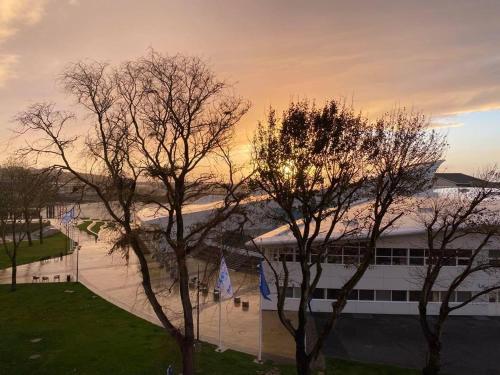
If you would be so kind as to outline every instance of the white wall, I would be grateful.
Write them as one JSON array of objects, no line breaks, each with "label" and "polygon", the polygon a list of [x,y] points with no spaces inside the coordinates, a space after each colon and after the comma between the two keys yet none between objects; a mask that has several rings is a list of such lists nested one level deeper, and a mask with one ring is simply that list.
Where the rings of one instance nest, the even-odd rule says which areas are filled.
[{"label": "white wall", "polygon": [[[421,266],[395,265],[371,265],[354,289],[383,290],[420,290],[422,279],[422,273],[425,268]],[[408,314],[417,314],[417,302],[349,301],[344,311],[351,313]],[[327,288],[338,289],[351,277],[355,270],[353,266],[347,266],[336,264],[322,264],[323,272],[317,288]],[[378,247],[425,248],[425,239],[423,235],[410,235],[408,236],[389,237],[379,241]],[[500,303],[477,302],[456,311],[456,315],[500,315]],[[489,275],[485,273],[478,273],[467,282],[462,285],[458,290],[471,291],[482,290],[481,286],[490,285],[499,281],[499,275]],[[450,280],[458,273],[460,268],[456,266],[444,267],[436,284],[435,290],[446,290]],[[300,285],[301,273],[298,263],[288,261],[287,266],[290,272],[290,284]],[[331,301],[326,300],[314,299],[310,304],[315,311],[325,312],[331,311]],[[455,244],[455,248],[474,248],[479,238],[469,237]],[[274,275],[266,263],[265,267],[267,280],[272,293],[275,293]],[[285,309],[297,310],[299,299],[287,298]],[[275,294],[271,301],[264,301],[263,308],[267,310],[276,310]],[[500,249],[500,242],[497,238],[485,248],[484,256],[487,256],[487,249]],[[436,314],[440,303],[430,303],[429,309],[431,314]],[[274,266],[280,272],[282,266],[280,262],[273,262]],[[315,273],[313,266],[312,278]]]}]

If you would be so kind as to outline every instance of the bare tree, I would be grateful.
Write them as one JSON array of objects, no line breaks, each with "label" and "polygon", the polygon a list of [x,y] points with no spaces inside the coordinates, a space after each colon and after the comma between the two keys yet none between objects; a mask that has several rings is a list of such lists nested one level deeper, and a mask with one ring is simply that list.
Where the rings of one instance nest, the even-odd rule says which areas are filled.
[{"label": "bare tree", "polygon": [[[481,298],[488,298],[488,294],[500,289],[498,278],[500,264],[497,260],[489,257],[486,250],[493,239],[498,239],[500,225],[495,210],[499,207],[491,182],[497,180],[499,175],[495,169],[490,169],[483,174],[483,181],[487,181],[485,186],[475,188],[449,191],[444,189],[435,196],[425,196],[419,203],[420,219],[426,233],[428,251],[426,264],[418,275],[421,283],[421,290],[419,304],[419,320],[428,348],[427,363],[423,370],[424,375],[437,375],[440,371],[442,342],[441,338],[445,323],[450,314]],[[439,302],[437,316],[433,316],[429,309],[429,302]],[[468,287],[473,282],[474,291],[461,291],[460,288]],[[449,265],[455,266],[452,273],[446,270]],[[435,288],[442,290],[436,292]]]},{"label": "bare tree", "polygon": [[4,250],[11,263],[11,291],[15,291],[17,283],[17,258],[19,247],[29,229],[22,229],[24,215],[25,200],[25,196],[27,189],[25,185],[28,181],[26,177],[30,172],[22,165],[17,164],[11,160],[4,166],[0,170],[0,234]]},{"label": "bare tree", "polygon": [[[40,199],[48,199],[51,192],[48,188],[47,184],[44,184],[44,177],[46,177],[46,173],[29,168],[28,164],[20,164],[18,171],[18,191],[20,207],[24,221],[26,238],[28,242],[29,247],[33,247],[32,232],[32,223],[34,215],[38,212],[37,207],[39,205]],[[42,225],[40,222],[40,228]]]},{"label": "bare tree", "polygon": [[[295,326],[284,309],[287,289],[290,285],[290,274],[285,257],[281,257],[281,266],[275,266],[272,261],[266,259],[274,275],[278,314],[281,322],[295,340],[297,370],[298,374],[308,374],[324,343],[346,305],[348,296],[371,263],[376,242],[382,233],[393,226],[405,212],[404,199],[428,186],[430,173],[443,152],[444,140],[426,129],[426,122],[423,116],[401,110],[386,115],[373,125],[335,100],[319,110],[305,102],[292,104],[279,123],[272,110],[266,125],[260,125],[254,142],[255,184],[280,206],[284,213],[279,219],[288,226],[296,241],[296,259],[300,267],[300,299]],[[322,265],[329,253],[332,244],[353,239],[361,243],[363,251],[351,266],[352,274],[339,290],[326,323],[321,327],[315,340],[308,338],[306,347],[306,329],[311,300],[322,274]],[[358,204],[361,199],[368,203]]]},{"label": "bare tree", "polygon": [[[23,132],[34,131],[45,135],[35,144],[31,144],[24,152],[57,156],[62,163],[55,167],[68,171],[87,186],[95,191],[124,235],[116,246],[129,246],[137,256],[140,262],[144,290],[149,302],[163,326],[179,345],[183,360],[183,374],[194,374],[194,335],[192,309],[188,288],[189,276],[186,261],[189,253],[203,242],[214,228],[239,211],[239,203],[243,196],[244,179],[237,179],[238,170],[231,161],[228,151],[234,127],[247,110],[248,104],[230,93],[226,84],[218,80],[201,60],[184,56],[166,57],[152,51],[145,57],[114,68],[98,63],[79,63],[69,66],[61,78],[66,90],[75,97],[95,123],[94,133],[86,138],[84,151],[88,156],[91,169],[84,174],[76,169],[67,151],[77,144],[78,138],[64,136],[63,130],[74,115],[54,110],[53,105],[41,104],[33,106],[18,116]],[[147,178],[161,182],[165,188],[165,200],[152,202],[167,213],[167,226],[157,234],[163,235],[174,254],[179,274],[179,284],[184,320],[182,327],[174,326],[163,309],[151,284],[145,244],[146,231],[133,224],[134,204],[137,198],[137,183],[140,178]],[[212,185],[219,185],[225,192],[222,202],[208,219],[188,227],[184,222],[184,207],[190,201],[202,195]],[[216,161],[225,165],[226,180],[222,183],[213,166]],[[109,197],[116,197],[118,205],[112,204]]]},{"label": "bare tree", "polygon": [[38,217],[39,243],[43,245],[43,218],[42,213],[44,208],[48,208],[53,205],[54,205],[57,199],[59,186],[58,181],[58,172],[50,168],[39,170],[33,173],[33,183],[36,188],[34,190],[33,208],[37,217]]},{"label": "bare tree", "polygon": [[[167,57],[152,51],[146,58],[123,64],[115,74],[119,95],[131,121],[135,143],[143,159],[145,168],[149,176],[163,185],[166,193],[162,200],[150,200],[166,213],[166,223],[159,231],[175,255],[177,263],[179,287],[183,309],[184,335],[180,343],[184,361],[184,373],[192,373],[194,334],[192,305],[189,295],[189,272],[186,261],[189,254],[202,245],[207,238],[214,235],[214,229],[233,216],[241,213],[240,203],[245,195],[245,180],[240,169],[235,166],[230,157],[230,144],[235,126],[248,110],[248,103],[230,92],[227,84],[217,79],[201,59],[181,56]],[[186,204],[206,194],[207,190],[214,186],[218,187],[222,202],[208,218],[196,223],[186,224],[184,208]]]}]

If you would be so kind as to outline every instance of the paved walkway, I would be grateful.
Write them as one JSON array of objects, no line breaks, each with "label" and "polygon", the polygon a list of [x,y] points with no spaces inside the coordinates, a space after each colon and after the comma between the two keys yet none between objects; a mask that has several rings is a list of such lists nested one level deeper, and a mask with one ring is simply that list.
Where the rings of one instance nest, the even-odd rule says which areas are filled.
[{"label": "paved walkway", "polygon": [[[72,238],[82,246],[78,256],[78,278],[81,283],[98,295],[112,303],[142,318],[159,325],[159,322],[151,308],[143,292],[138,262],[132,251],[128,261],[119,253],[109,254],[110,244],[104,241],[95,241],[94,237],[76,229]],[[222,302],[223,347],[256,355],[258,350],[258,331],[259,305],[258,282],[257,277],[230,271],[231,280],[236,293],[244,300],[249,301],[250,307],[248,311],[243,311],[241,306],[235,306],[232,300]],[[26,265],[18,266],[18,283],[32,283],[32,276],[48,276],[52,282],[54,275],[60,275],[61,280],[65,280],[67,275],[71,275],[72,280],[76,280],[76,270],[77,256],[76,252],[64,257],[62,261],[51,261],[42,265],[38,262]],[[153,284],[160,295],[159,299],[168,315],[178,327],[182,325],[182,311],[178,291],[174,285],[171,292],[167,290],[173,283],[165,271],[153,265],[151,270]],[[218,346],[219,341],[218,334],[219,304],[213,301],[212,292],[205,296],[200,295],[200,339]],[[285,331],[270,327],[269,323],[273,320],[272,313],[266,313],[265,324],[264,351],[267,356],[293,358],[293,347]],[[10,283],[10,270],[0,270],[0,283]],[[198,265],[195,260],[190,260],[189,269],[196,275]],[[196,305],[196,293],[193,289],[192,294],[193,305]],[[214,290],[212,285],[208,290]]]}]

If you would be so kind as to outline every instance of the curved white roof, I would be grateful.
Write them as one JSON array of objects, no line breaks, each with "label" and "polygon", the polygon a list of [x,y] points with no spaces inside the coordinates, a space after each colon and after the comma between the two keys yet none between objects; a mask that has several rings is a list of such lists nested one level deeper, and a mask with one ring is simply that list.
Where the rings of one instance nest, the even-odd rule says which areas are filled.
[{"label": "curved white roof", "polygon": [[[188,226],[200,222],[208,217],[217,209],[223,207],[223,197],[219,195],[208,195],[184,206],[183,210],[185,226]],[[151,204],[139,210],[135,215],[135,220],[138,225],[166,225],[168,212],[164,209],[155,204]],[[267,195],[252,195],[242,201],[242,205],[264,201],[268,199]]]},{"label": "curved white roof", "polygon": [[[392,212],[385,216],[385,223],[392,219],[397,215],[404,212],[404,215],[396,221],[395,225],[386,231],[382,237],[411,235],[421,233],[425,230],[422,222],[422,218],[425,214],[425,200],[438,199],[459,194],[473,193],[476,188],[445,188],[441,189],[431,189],[421,194],[415,196],[405,201],[403,206],[398,207],[394,207]],[[332,241],[347,232],[352,232],[354,227],[358,226],[356,218],[362,217],[369,213],[369,209],[371,202],[361,202],[355,205],[346,213],[346,217],[344,221],[337,224],[331,237]],[[296,244],[296,240],[287,224],[286,224],[253,239],[257,245],[268,245],[272,246],[277,245],[291,245]],[[494,196],[488,202],[488,208],[500,212],[500,189],[494,189]],[[319,234],[316,240],[320,241],[324,239],[330,227],[332,218],[328,219],[322,221]],[[360,239],[367,235],[365,230],[347,236],[344,238],[356,239]],[[251,240],[247,245],[252,245]],[[312,231],[314,227],[312,224]]]}]

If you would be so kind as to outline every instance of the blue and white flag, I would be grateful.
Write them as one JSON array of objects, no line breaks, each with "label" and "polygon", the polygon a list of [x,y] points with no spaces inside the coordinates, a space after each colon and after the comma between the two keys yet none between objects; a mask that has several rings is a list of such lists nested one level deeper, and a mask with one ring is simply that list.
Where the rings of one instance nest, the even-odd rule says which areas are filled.
[{"label": "blue and white flag", "polygon": [[267,300],[271,300],[269,296],[270,292],[269,287],[265,278],[262,261],[260,261],[259,270],[259,288],[263,298]]},{"label": "blue and white flag", "polygon": [[74,206],[72,209],[68,211],[64,214],[63,215],[61,219],[61,224],[65,225],[69,223],[75,218],[74,211]]},{"label": "blue and white flag", "polygon": [[223,299],[232,298],[233,294],[233,291],[230,279],[228,270],[223,256],[222,255],[220,266],[219,277],[216,284],[216,288],[220,291],[220,298]]}]

